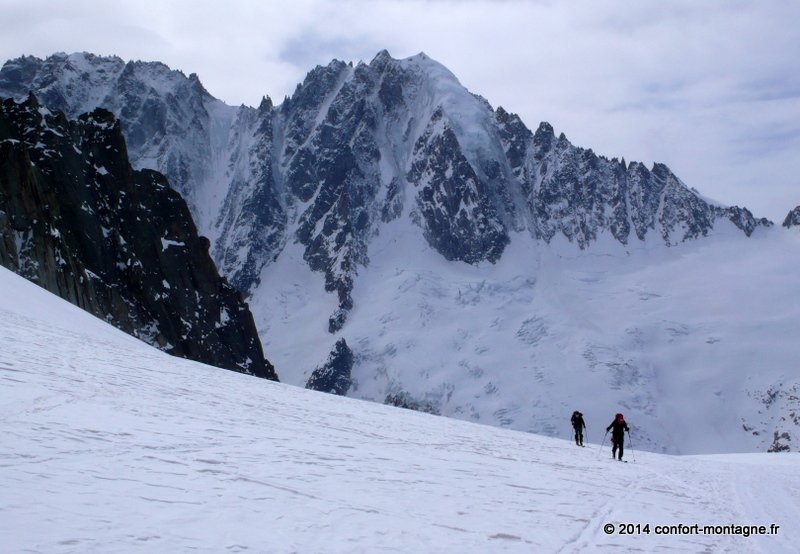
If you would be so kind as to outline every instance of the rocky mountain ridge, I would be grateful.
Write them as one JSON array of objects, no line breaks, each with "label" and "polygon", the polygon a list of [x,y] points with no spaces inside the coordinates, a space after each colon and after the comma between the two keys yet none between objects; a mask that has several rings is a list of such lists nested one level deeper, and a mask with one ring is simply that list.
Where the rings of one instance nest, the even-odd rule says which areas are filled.
[{"label": "rocky mountain ridge", "polygon": [[32,281],[123,330],[174,355],[270,379],[278,379],[273,367],[264,357],[253,318],[239,292],[220,277],[208,252],[209,242],[198,234],[185,202],[160,173],[150,170],[133,171],[128,161],[126,145],[117,119],[101,107],[70,122],[62,113],[42,107],[32,93],[22,104],[10,99],[0,105],[0,237],[0,263]]},{"label": "rocky mountain ridge", "polygon": [[413,218],[429,244],[446,259],[474,264],[499,260],[514,233],[523,231],[547,244],[559,235],[585,250],[605,233],[624,246],[650,240],[670,245],[707,235],[721,219],[729,221],[749,236],[757,226],[771,225],[743,208],[716,206],[688,188],[662,163],[651,168],[604,157],[574,146],[545,122],[533,134],[518,117],[468,92],[448,70],[423,54],[397,61],[384,50],[368,63],[350,64],[336,60],[311,71],[290,97],[276,107],[267,97],[258,108],[226,106],[207,92],[194,73],[188,77],[157,62],[131,62],[85,54],[58,54],[42,60],[28,56],[7,62],[0,73],[0,95],[19,97],[33,89],[45,105],[73,117],[101,105],[119,115],[135,166],[160,170],[187,200],[203,234],[213,239],[212,253],[221,270],[246,296],[255,293],[262,270],[276,259],[290,240],[302,243],[307,266],[325,275],[325,291],[337,294],[338,306],[328,321],[332,334],[342,328],[353,305],[353,278],[367,264],[369,244],[384,224],[400,216]]}]

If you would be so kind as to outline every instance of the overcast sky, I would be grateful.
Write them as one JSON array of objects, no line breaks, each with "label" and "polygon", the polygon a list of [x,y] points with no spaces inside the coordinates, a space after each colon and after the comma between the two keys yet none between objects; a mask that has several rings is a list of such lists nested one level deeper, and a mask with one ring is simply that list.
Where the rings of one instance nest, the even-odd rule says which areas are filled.
[{"label": "overcast sky", "polygon": [[780,224],[788,211],[800,203],[800,0],[296,0],[284,1],[256,0],[83,0],[0,0],[0,61],[24,55],[47,56],[53,53],[84,51],[136,60],[160,61],[187,74],[196,72],[211,94],[229,104],[256,105],[265,94],[279,104],[315,65],[337,60],[369,62],[382,48],[401,59],[422,51],[448,67],[470,91],[484,96],[491,104],[519,114],[532,131],[544,120],[576,144],[607,156],[652,163],[664,162],[688,185],[725,204],[741,205]]}]

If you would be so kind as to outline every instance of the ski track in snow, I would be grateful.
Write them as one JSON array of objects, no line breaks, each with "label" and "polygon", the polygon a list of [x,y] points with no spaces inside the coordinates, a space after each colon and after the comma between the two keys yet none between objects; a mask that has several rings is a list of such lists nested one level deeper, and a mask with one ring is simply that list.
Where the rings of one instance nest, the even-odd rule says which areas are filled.
[{"label": "ski track in snow", "polygon": [[[0,459],[0,533],[3,552],[118,552],[145,551],[355,553],[406,552],[795,552],[800,536],[800,466],[794,453],[672,457],[626,448],[627,465],[610,460],[608,445],[578,448],[570,442],[327,395],[172,358],[133,339],[0,268]],[[781,525],[777,536],[695,535],[605,535],[606,523],[665,525]]]}]

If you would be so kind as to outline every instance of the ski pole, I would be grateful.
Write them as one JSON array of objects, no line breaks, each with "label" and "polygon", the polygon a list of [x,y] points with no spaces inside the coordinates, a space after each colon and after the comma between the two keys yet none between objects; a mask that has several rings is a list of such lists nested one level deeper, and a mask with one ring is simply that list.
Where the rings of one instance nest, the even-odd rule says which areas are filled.
[{"label": "ski pole", "polygon": [[602,448],[604,444],[605,438],[607,437],[608,431],[609,430],[607,430],[602,440],[601,444],[600,449],[598,452],[596,459],[599,459],[600,454],[602,450]]},{"label": "ski pole", "polygon": [[635,457],[635,453],[632,446],[632,442],[630,434],[630,432],[628,429],[627,434],[628,432],[629,442],[629,449],[631,450],[632,458],[633,456],[633,460],[634,464],[636,462]]}]

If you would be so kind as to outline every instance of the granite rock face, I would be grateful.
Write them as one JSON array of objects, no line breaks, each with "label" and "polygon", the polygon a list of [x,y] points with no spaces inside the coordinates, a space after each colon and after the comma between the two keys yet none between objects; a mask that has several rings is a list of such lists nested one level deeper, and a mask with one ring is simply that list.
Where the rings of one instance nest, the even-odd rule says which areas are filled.
[{"label": "granite rock face", "polygon": [[756,226],[771,226],[767,219],[755,219],[748,210],[736,207],[728,208],[710,204],[686,186],[664,164],[656,164],[650,169],[639,163],[601,157],[592,151],[573,146],[563,134],[556,137],[551,125],[542,122],[534,135],[530,133],[516,116],[507,113],[501,108],[496,111],[496,118],[512,172],[524,198],[528,227],[534,237],[550,242],[556,235],[562,235],[582,249],[589,247],[604,232],[609,232],[621,244],[626,245],[633,241],[658,240],[668,246],[707,235],[719,219],[728,219],[749,237]]},{"label": "granite rock face", "polygon": [[117,327],[172,354],[224,368],[277,380],[273,366],[265,359],[252,316],[240,293],[220,277],[209,253],[209,241],[199,235],[183,198],[170,187],[164,176],[152,170],[134,171],[128,161],[126,143],[115,115],[101,108],[70,121],[62,113],[43,108],[32,94],[22,104],[6,99],[0,109],[0,264]]},{"label": "granite rock face", "polygon": [[306,384],[307,389],[345,396],[352,385],[351,372],[354,361],[354,356],[345,339],[341,338],[336,343],[326,362],[314,370]]}]

